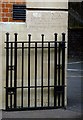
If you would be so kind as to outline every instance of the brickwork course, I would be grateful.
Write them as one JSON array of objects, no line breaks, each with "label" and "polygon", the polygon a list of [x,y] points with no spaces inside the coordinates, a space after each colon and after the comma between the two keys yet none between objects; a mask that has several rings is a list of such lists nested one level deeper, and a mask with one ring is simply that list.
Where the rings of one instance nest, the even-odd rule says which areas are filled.
[{"label": "brickwork course", "polygon": [[24,22],[24,20],[13,20],[13,15],[12,17],[13,13],[13,4],[26,4],[25,0],[0,0],[0,22]]}]

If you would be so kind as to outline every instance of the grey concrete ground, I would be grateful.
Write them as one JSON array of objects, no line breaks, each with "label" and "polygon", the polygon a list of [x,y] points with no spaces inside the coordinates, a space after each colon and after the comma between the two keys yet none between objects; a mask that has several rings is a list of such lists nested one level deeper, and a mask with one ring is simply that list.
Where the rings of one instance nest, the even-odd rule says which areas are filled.
[{"label": "grey concrete ground", "polygon": [[2,111],[0,109],[0,120],[1,120],[2,116]]},{"label": "grey concrete ground", "polygon": [[69,61],[68,68],[68,83],[67,81],[68,87],[68,105],[67,109],[69,110],[78,111],[76,112],[81,112],[83,104],[82,99],[83,95],[82,97],[83,90],[82,92],[82,83],[83,75],[83,71],[82,67],[83,63],[82,61],[75,61],[77,62],[72,61],[70,63]]},{"label": "grey concrete ground", "polygon": [[2,117],[5,118],[81,118],[82,110],[83,103],[81,98],[83,98],[82,80],[83,76],[83,62],[79,60],[70,59],[68,62],[68,70],[67,68],[68,74],[68,82],[67,80],[68,88],[68,105],[66,110],[62,109],[48,110],[42,110],[38,111],[40,110],[32,111],[23,111],[19,112],[21,111],[15,112],[2,112]]},{"label": "grey concrete ground", "polygon": [[40,110],[34,111],[23,111],[19,112],[21,111],[17,112],[4,112],[3,114],[3,118],[80,118],[81,116],[82,115],[78,112],[73,111],[69,110],[60,109],[56,109],[54,110],[46,110],[38,111]]}]

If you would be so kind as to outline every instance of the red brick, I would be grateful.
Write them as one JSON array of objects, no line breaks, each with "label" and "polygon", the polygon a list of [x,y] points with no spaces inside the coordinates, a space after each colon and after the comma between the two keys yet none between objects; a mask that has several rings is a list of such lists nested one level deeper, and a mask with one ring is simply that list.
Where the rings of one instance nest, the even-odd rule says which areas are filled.
[{"label": "red brick", "polygon": [[15,0],[15,2],[21,2],[21,3],[26,1],[24,0]]},{"label": "red brick", "polygon": [[15,2],[15,4],[24,4],[21,2]]},{"label": "red brick", "polygon": [[9,18],[9,22],[25,22],[22,20],[13,20],[13,18]]},{"label": "red brick", "polygon": [[9,0],[11,1],[8,3],[13,3],[13,0]]},{"label": "red brick", "polygon": [[1,14],[2,10],[0,7],[0,12]]},{"label": "red brick", "polygon": [[3,0],[3,3],[8,3],[10,1],[8,0]]},{"label": "red brick", "polygon": [[6,13],[6,17],[12,17],[12,14],[10,13]]},{"label": "red brick", "polygon": [[4,18],[6,17],[6,13],[1,13],[1,17]]},{"label": "red brick", "polygon": [[9,18],[9,22],[13,22],[13,19],[11,18]]},{"label": "red brick", "polygon": [[2,9],[2,12],[8,12],[8,8],[4,8],[6,9]]},{"label": "red brick", "polygon": [[6,6],[5,2],[3,5],[2,3],[2,8],[5,8]]},{"label": "red brick", "polygon": [[2,5],[0,2],[0,7],[1,9]]},{"label": "red brick", "polygon": [[12,12],[14,10],[12,8],[8,8],[8,12]]},{"label": "red brick", "polygon": [[25,3],[25,0],[15,0],[16,5],[17,4],[21,4]]},{"label": "red brick", "polygon": [[9,22],[23,22],[23,20],[13,20],[13,18],[9,18]]},{"label": "red brick", "polygon": [[2,22],[2,19],[0,17],[0,22]]},{"label": "red brick", "polygon": [[6,4],[7,9],[8,8],[11,8],[12,6],[12,4]]},{"label": "red brick", "polygon": [[8,18],[2,18],[2,22],[8,22]]},{"label": "red brick", "polygon": [[23,20],[15,20],[15,22],[23,22]]}]

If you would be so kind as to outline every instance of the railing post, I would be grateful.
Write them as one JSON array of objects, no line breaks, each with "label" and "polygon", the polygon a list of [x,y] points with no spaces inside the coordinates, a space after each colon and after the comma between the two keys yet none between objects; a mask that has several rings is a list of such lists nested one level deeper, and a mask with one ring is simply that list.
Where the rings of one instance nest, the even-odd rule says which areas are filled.
[{"label": "railing post", "polygon": [[[11,69],[10,72],[10,86],[12,89],[12,69],[13,57],[12,58],[13,54],[13,47],[12,49],[13,45],[11,42],[10,54],[10,61],[11,59],[10,64]],[[12,94],[10,94],[10,107],[12,110]]]},{"label": "railing post", "polygon": [[56,100],[56,92],[57,80],[57,33],[54,34],[55,38],[55,42],[54,55],[54,107],[56,107],[56,103],[57,105]]},{"label": "railing post", "polygon": [[6,111],[8,108],[8,84],[9,74],[8,70],[9,64],[9,33],[6,33]]},{"label": "railing post", "polygon": [[44,34],[41,34],[42,38],[42,49],[41,62],[41,107],[43,107],[43,46],[44,38]]},{"label": "railing post", "polygon": [[65,41],[65,33],[62,33],[62,41]]},{"label": "railing post", "polygon": [[21,94],[21,106],[23,109],[23,86],[24,74],[24,43],[22,43],[22,76],[21,87],[22,85]]},{"label": "railing post", "polygon": [[[65,83],[65,33],[62,33],[62,84],[64,87]],[[64,100],[65,92],[64,94],[65,90],[65,87],[63,90],[62,101],[62,105],[64,108]]]},{"label": "railing post", "polygon": [[37,42],[35,42],[35,107],[37,107]]},{"label": "railing post", "polygon": [[28,50],[28,107],[30,107],[30,44],[31,38],[31,34],[28,34],[28,38],[29,42],[28,45],[29,43]]},{"label": "railing post", "polygon": [[14,53],[15,51],[14,56],[14,68],[15,66],[14,73],[14,86],[15,90],[14,99],[14,108],[16,108],[17,102],[17,92],[16,94],[17,90],[16,92],[17,88],[16,90],[17,84],[17,35],[19,34],[15,33],[14,36],[15,34],[15,49]]},{"label": "railing post", "polygon": [[50,98],[50,42],[48,42],[48,106],[49,108]]}]

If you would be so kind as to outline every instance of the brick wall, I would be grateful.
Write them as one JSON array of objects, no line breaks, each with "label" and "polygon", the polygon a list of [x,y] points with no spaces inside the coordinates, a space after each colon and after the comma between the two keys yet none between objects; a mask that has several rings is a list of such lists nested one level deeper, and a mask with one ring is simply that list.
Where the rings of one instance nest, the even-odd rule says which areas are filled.
[{"label": "brick wall", "polygon": [[13,4],[26,4],[25,1],[26,0],[0,0],[0,22],[25,22],[22,20],[13,20],[12,14],[13,12]]}]

